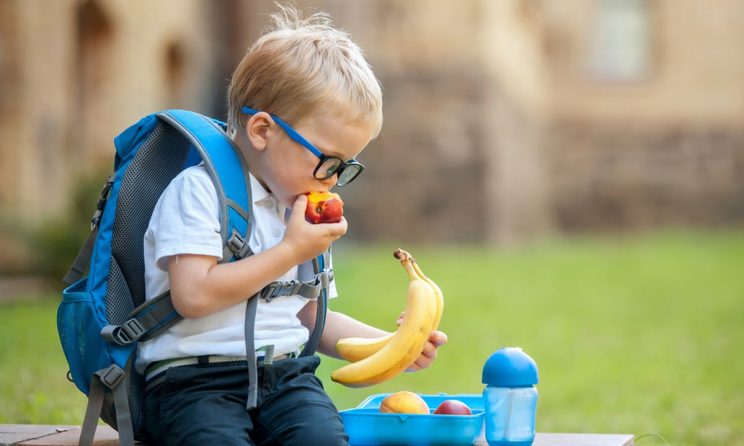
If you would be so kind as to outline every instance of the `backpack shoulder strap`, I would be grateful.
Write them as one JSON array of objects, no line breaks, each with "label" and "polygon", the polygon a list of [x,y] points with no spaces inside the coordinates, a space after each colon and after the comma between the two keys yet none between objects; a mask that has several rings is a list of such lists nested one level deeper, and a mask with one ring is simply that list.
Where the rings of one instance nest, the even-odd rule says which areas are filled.
[{"label": "backpack shoulder strap", "polygon": [[[220,226],[224,249],[222,262],[226,262],[246,257],[252,254],[247,242],[251,228],[251,196],[247,165],[240,151],[216,122],[200,114],[184,110],[167,110],[154,114],[187,138],[203,161],[216,189],[220,208]],[[125,345],[149,339],[178,322],[181,318],[173,307],[169,291],[162,294],[141,304],[130,313],[123,324],[106,326],[101,333],[105,339],[118,345]]]},{"label": "backpack shoulder strap", "polygon": [[[330,249],[311,261],[315,277],[311,282],[317,282],[317,285],[311,286],[314,297],[302,296],[311,299],[316,299],[317,304],[315,325],[304,348],[299,356],[309,356],[314,354],[318,346],[324,328],[327,308],[327,292],[332,274],[330,267]],[[251,410],[257,407],[258,397],[257,372],[254,337],[255,327],[255,318],[259,299],[264,299],[269,302],[276,296],[269,299],[263,296],[264,293],[262,289],[248,300],[246,304],[244,331],[248,366],[249,384],[246,405],[246,410]],[[298,294],[287,290],[291,288],[284,288],[284,291],[290,294]],[[267,353],[267,358],[271,362],[271,354]],[[273,344],[268,348],[273,353]],[[292,283],[304,284],[302,282],[292,281]],[[264,289],[271,287],[271,284]]]},{"label": "backpack shoulder strap", "polygon": [[[316,315],[315,326],[305,346],[299,356],[306,356],[313,355],[317,349],[324,328],[327,308],[328,290],[328,284],[324,285],[320,294],[317,299]],[[313,265],[316,276],[332,270],[330,270],[330,249],[313,260]]]},{"label": "backpack shoulder strap", "polygon": [[251,195],[247,164],[239,149],[216,122],[200,114],[184,110],[167,110],[157,114],[158,118],[168,123],[187,137],[192,143],[204,162],[217,191],[220,208],[220,220],[221,234],[225,250],[223,254],[223,262],[240,259],[251,254],[247,241],[251,230]]},{"label": "backpack shoulder strap", "polygon": [[[220,226],[224,249],[223,254],[223,262],[245,257],[251,254],[246,239],[250,235],[251,223],[250,217],[251,211],[250,185],[246,163],[239,150],[216,121],[194,112],[174,109],[148,115],[116,138],[117,154],[116,164],[127,153],[120,153],[138,146],[131,141],[144,138],[147,133],[152,131],[158,119],[167,123],[188,139],[204,162],[217,191],[220,209]],[[113,174],[106,182],[97,203],[97,210],[92,220],[90,236],[76,257],[63,280],[69,286],[82,278],[89,264],[98,230],[98,223],[113,181]]]}]

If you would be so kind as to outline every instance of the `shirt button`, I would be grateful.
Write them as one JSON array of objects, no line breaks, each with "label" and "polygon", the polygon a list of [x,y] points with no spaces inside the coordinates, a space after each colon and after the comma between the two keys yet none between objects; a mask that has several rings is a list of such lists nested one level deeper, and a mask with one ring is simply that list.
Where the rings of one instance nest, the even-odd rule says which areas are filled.
[{"label": "shirt button", "polygon": [[273,236],[277,238],[279,238],[281,236],[281,232],[279,228],[274,228],[273,232]]}]

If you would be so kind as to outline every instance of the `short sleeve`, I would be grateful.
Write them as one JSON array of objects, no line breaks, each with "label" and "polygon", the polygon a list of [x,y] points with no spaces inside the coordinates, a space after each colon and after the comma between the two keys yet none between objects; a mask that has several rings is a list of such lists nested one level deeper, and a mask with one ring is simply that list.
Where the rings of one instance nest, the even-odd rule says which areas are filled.
[{"label": "short sleeve", "polygon": [[164,191],[154,209],[146,235],[153,242],[156,263],[160,269],[166,270],[168,257],[181,254],[192,254],[213,256],[220,260],[223,251],[219,220],[219,205],[216,190],[206,171],[200,167],[194,167],[184,171],[175,178]]}]

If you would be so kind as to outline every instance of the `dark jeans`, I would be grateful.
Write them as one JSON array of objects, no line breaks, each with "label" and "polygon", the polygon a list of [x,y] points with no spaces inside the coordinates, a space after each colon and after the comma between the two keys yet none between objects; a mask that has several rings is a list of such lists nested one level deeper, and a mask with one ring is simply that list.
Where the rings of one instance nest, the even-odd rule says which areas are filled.
[{"label": "dark jeans", "polygon": [[147,394],[145,408],[146,428],[150,437],[147,443],[167,445],[284,445],[323,446],[348,445],[348,439],[337,411],[314,372],[320,361],[317,355],[277,361],[272,366],[258,366],[258,407],[250,412],[245,408],[248,385],[248,375],[245,362],[171,367],[166,371],[165,380]]}]

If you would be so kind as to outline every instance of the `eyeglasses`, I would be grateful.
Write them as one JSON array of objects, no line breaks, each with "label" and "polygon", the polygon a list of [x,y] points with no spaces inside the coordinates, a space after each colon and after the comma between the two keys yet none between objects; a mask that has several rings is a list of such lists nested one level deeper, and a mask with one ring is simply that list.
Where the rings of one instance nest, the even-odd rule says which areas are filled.
[{"label": "eyeglasses", "polygon": [[[337,186],[342,187],[352,182],[364,170],[364,166],[353,158],[348,161],[345,161],[337,157],[327,156],[318,149],[301,135],[292,127],[274,114],[269,114],[274,120],[285,132],[291,139],[304,147],[320,159],[313,173],[314,178],[321,180],[326,180],[334,175],[338,174]],[[260,110],[250,108],[244,105],[241,109],[243,113],[251,115],[258,113]]]}]

